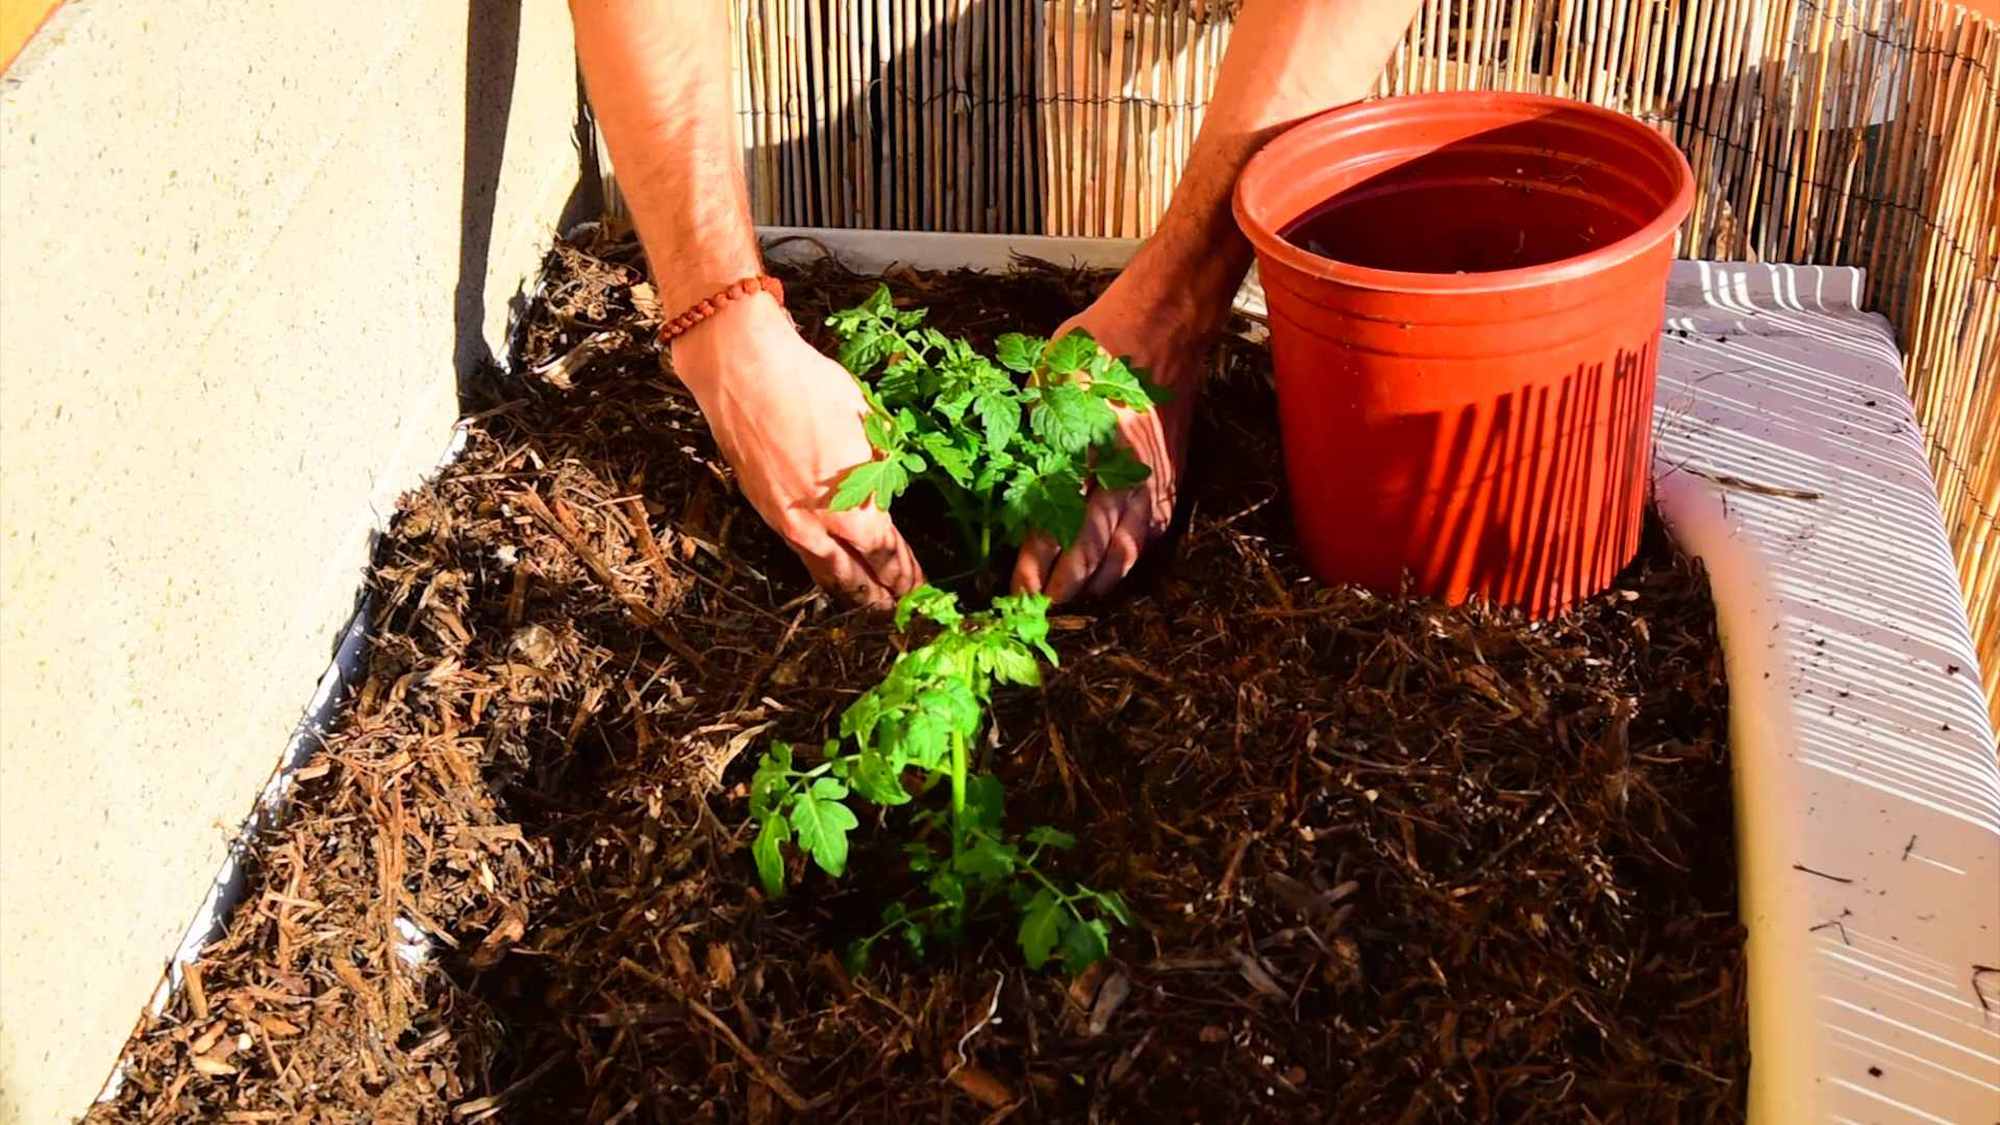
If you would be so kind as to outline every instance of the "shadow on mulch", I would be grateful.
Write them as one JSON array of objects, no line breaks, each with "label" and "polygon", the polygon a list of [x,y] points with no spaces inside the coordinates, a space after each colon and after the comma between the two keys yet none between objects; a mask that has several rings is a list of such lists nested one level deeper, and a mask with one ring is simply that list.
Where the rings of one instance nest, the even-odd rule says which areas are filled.
[{"label": "shadow on mulch", "polygon": [[[1747,1061],[1720,655],[1704,581],[1655,532],[1615,588],[1553,623],[1310,584],[1288,541],[1266,356],[1255,344],[1228,343],[1197,428],[1189,510],[1176,549],[1110,600],[1065,612],[1053,639],[1064,661],[1042,692],[1005,695],[987,753],[1007,782],[1015,819],[1067,826],[1085,838],[1066,872],[1127,896],[1140,923],[1116,934],[1112,961],[1073,981],[1027,971],[999,925],[925,963],[892,953],[851,979],[836,954],[903,886],[893,825],[863,824],[850,879],[812,875],[782,904],[764,900],[750,866],[743,780],[767,738],[818,739],[895,652],[886,623],[830,606],[734,493],[691,401],[659,369],[637,247],[599,232],[557,248],[524,335],[524,384],[472,424],[464,458],[404,501],[370,578],[381,605],[368,676],[305,775],[285,821],[258,846],[246,902],[167,1011],[133,1039],[123,1091],[90,1121],[1117,1121],[1740,1121]],[[1006,277],[898,274],[891,285],[955,335],[1051,330],[1103,280],[1037,265]],[[786,281],[807,330],[875,284],[824,263]]]}]

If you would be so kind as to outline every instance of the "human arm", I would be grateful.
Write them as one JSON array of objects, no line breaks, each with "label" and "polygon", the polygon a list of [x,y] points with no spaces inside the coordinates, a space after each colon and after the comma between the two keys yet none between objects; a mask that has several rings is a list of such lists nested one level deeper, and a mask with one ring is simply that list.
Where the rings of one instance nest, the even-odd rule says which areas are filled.
[{"label": "human arm", "polygon": [[[653,268],[655,289],[668,316],[688,308],[736,281],[764,270],[749,208],[731,94],[728,0],[570,0],[577,50],[593,108],[619,173],[619,184]],[[922,579],[918,564],[886,514],[870,507],[836,514],[825,509],[830,487],[842,472],[874,456],[860,423],[867,407],[849,373],[805,343],[776,299],[762,292],[727,303],[670,345],[674,370],[697,400],[746,497],[823,586],[883,608]]]},{"label": "human arm", "polygon": [[1128,266],[1097,301],[1061,329],[1084,328],[1109,350],[1144,368],[1174,396],[1170,404],[1142,413],[1121,411],[1120,432],[1135,454],[1154,470],[1148,480],[1131,490],[1093,492],[1082,532],[1066,552],[1045,536],[1031,538],[1021,551],[1014,575],[1015,589],[1045,591],[1059,602],[1080,593],[1103,594],[1130,570],[1148,544],[1164,533],[1172,518],[1189,428],[1213,347],[1253,255],[1230,214],[1231,193],[1242,167],[1269,139],[1306,116],[1365,97],[1415,12],[1417,0],[1247,0],[1240,13],[1193,151],[1162,220]]}]

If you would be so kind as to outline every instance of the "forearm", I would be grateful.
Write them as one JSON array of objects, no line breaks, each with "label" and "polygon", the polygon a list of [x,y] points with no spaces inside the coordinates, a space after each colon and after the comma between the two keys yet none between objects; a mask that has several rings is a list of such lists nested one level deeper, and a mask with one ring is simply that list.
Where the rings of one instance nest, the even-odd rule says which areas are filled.
[{"label": "forearm", "polygon": [[1233,185],[1246,162],[1273,136],[1305,117],[1365,97],[1413,16],[1417,0],[1248,0],[1241,10],[1197,140],[1167,212],[1144,252],[1165,273],[1193,279],[1191,299],[1213,302],[1233,294],[1252,258],[1248,243],[1237,230],[1229,207]]},{"label": "forearm", "polygon": [[730,76],[730,15],[727,0],[570,0],[578,55],[593,108],[618,172],[619,183],[652,266],[662,306],[671,316],[736,280],[761,272],[761,258],[748,206]]}]

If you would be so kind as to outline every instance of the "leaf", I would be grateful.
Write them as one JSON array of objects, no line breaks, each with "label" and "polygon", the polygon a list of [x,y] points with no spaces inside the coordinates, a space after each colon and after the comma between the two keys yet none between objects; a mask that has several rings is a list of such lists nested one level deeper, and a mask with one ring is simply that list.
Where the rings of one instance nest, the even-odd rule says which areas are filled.
[{"label": "leaf", "polygon": [[1023,528],[1035,528],[1047,532],[1063,547],[1069,546],[1081,530],[1086,512],[1082,481],[1072,470],[1060,469],[1050,473],[1018,475],[1003,496],[1003,514],[1017,538]]},{"label": "leaf", "polygon": [[900,772],[886,754],[872,750],[865,750],[852,758],[848,778],[854,792],[866,799],[877,804],[892,806],[905,804],[912,798],[901,782]]},{"label": "leaf", "polygon": [[893,748],[904,763],[928,770],[943,769],[949,757],[951,731],[947,716],[928,708],[916,707],[898,729]]},{"label": "leaf", "polygon": [[950,732],[968,741],[976,735],[984,716],[984,709],[971,684],[960,678],[939,680],[929,686],[916,702],[923,710],[937,715]]},{"label": "leaf", "polygon": [[996,451],[1004,450],[1020,428],[1021,408],[1017,399],[1010,392],[986,391],[979,394],[973,404],[989,449]]},{"label": "leaf", "polygon": [[1017,333],[1007,333],[998,337],[995,342],[997,360],[1002,367],[1023,374],[1033,373],[1040,360],[1045,345],[1042,340]]},{"label": "leaf", "polygon": [[973,479],[973,454],[955,443],[952,437],[940,432],[932,432],[921,435],[919,442],[932,463],[941,469],[954,481],[960,485],[969,487]]},{"label": "leaf", "polygon": [[996,883],[1013,876],[1019,855],[1014,848],[991,837],[982,835],[968,848],[956,857],[954,865],[959,872],[978,882]]},{"label": "leaf", "polygon": [[906,351],[891,363],[876,380],[875,386],[878,393],[886,403],[894,405],[913,401],[922,397],[924,378],[929,369],[922,361]]},{"label": "leaf", "polygon": [[750,810],[753,817],[763,817],[778,807],[780,800],[789,788],[792,769],[792,748],[789,743],[775,742],[760,760],[750,785]]},{"label": "leaf", "polygon": [[1106,913],[1122,925],[1133,925],[1133,918],[1128,906],[1117,892],[1099,892],[1086,887],[1079,887],[1079,892],[1088,895],[1098,903]]},{"label": "leaf", "polygon": [[864,975],[869,966],[872,947],[876,939],[871,937],[858,940],[850,945],[843,959],[843,966],[851,977]]},{"label": "leaf", "polygon": [[774,812],[763,818],[758,835],[753,843],[752,852],[764,888],[772,898],[782,897],[784,890],[784,866],[782,846],[792,835],[791,826],[780,813]]},{"label": "leaf", "polygon": [[974,774],[966,780],[966,819],[973,827],[990,832],[999,830],[1004,813],[1004,786],[996,776],[989,774]]},{"label": "leaf", "polygon": [[871,690],[859,696],[842,714],[839,726],[840,735],[851,738],[864,750],[870,747],[874,731],[882,716],[883,704],[879,690]]},{"label": "leaf", "polygon": [[1064,965],[1070,972],[1079,972],[1104,958],[1108,953],[1108,927],[1100,920],[1092,919],[1081,922],[1073,922],[1064,929],[1061,941]]},{"label": "leaf", "polygon": [[1100,353],[1090,365],[1088,388],[1093,395],[1140,411],[1147,409],[1153,401],[1139,375],[1121,360],[1106,353]]},{"label": "leaf", "polygon": [[790,811],[790,822],[797,835],[798,846],[810,854],[823,870],[836,878],[843,874],[848,851],[847,833],[858,825],[857,817],[840,801],[847,791],[845,786],[833,778],[821,777],[805,792],[798,795]]},{"label": "leaf", "polygon": [[860,307],[864,311],[879,317],[893,314],[894,308],[892,296],[887,284],[879,284]]},{"label": "leaf", "polygon": [[963,881],[959,875],[945,867],[940,867],[933,871],[925,886],[939,903],[955,913],[962,911],[966,904],[966,896]]},{"label": "leaf", "polygon": [[1059,385],[1045,388],[1040,400],[1030,412],[1030,429],[1056,452],[1073,455],[1111,437],[1116,425],[1116,415],[1105,401],[1076,386]]},{"label": "leaf", "polygon": [[1092,359],[1099,354],[1099,344],[1086,330],[1074,329],[1047,347],[1042,356],[1044,368],[1048,374],[1058,376],[1072,376],[1085,369]]},{"label": "leaf", "polygon": [[910,476],[900,459],[892,457],[890,459],[870,461],[849,469],[840,482],[829,504],[831,511],[842,511],[858,508],[872,500],[879,509],[887,510],[895,498],[908,487]]},{"label": "leaf", "polygon": [[1017,642],[989,642],[978,651],[977,660],[981,672],[1000,682],[1024,686],[1039,686],[1041,679],[1039,663],[1032,652]]},{"label": "leaf", "polygon": [[1071,849],[1076,843],[1076,836],[1049,826],[1044,825],[1031,828],[1026,836],[1027,842],[1040,846],[1048,846],[1063,850]]},{"label": "leaf", "polygon": [[1150,477],[1152,468],[1135,457],[1125,445],[1116,441],[1098,446],[1091,474],[1099,487],[1114,491],[1134,487]]},{"label": "leaf", "polygon": [[877,329],[859,326],[855,334],[842,343],[837,358],[842,367],[857,376],[865,376],[890,355],[895,342],[893,338]]},{"label": "leaf", "polygon": [[1049,628],[1046,614],[1051,602],[1046,595],[1031,593],[998,598],[993,600],[993,612],[998,615],[1003,625],[1020,641],[1036,648],[1051,665],[1060,663],[1055,653],[1046,642]]},{"label": "leaf", "polygon": [[1042,889],[1027,904],[1017,935],[1017,939],[1030,968],[1039,970],[1047,964],[1052,951],[1061,937],[1063,928],[1068,916],[1061,903],[1046,889]]},{"label": "leaf", "polygon": [[956,627],[964,618],[957,608],[957,595],[926,584],[916,587],[902,597],[895,611],[894,624],[898,630],[907,630],[914,615],[920,615],[948,629]]}]

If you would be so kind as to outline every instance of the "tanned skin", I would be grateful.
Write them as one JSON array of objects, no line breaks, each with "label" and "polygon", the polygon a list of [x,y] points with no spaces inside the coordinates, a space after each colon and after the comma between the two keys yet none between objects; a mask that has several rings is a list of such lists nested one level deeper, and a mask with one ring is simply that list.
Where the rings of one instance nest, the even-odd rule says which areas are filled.
[{"label": "tanned skin", "polygon": [[[1415,12],[1417,0],[1246,0],[1192,153],[1160,226],[1105,293],[1061,329],[1086,328],[1105,348],[1143,368],[1173,395],[1170,404],[1144,413],[1120,411],[1119,433],[1153,474],[1132,490],[1092,492],[1082,533],[1066,551],[1045,536],[1030,537],[1017,558],[1013,587],[1063,599],[1109,591],[1166,530],[1173,513],[1188,434],[1212,351],[1252,256],[1230,213],[1230,192],[1241,168],[1266,141],[1303,117],[1364,97]],[[578,55],[628,205],[654,271],[662,309],[670,316],[763,268],[750,215],[732,94],[728,0],[571,0]],[[921,569],[888,515],[871,507],[839,513],[825,509],[831,487],[845,470],[874,456],[861,427],[866,405],[848,372],[806,343],[775,299],[763,294],[732,302],[672,343],[673,368],[692,392],[747,498],[823,586],[869,606],[884,607],[923,579]]]}]

